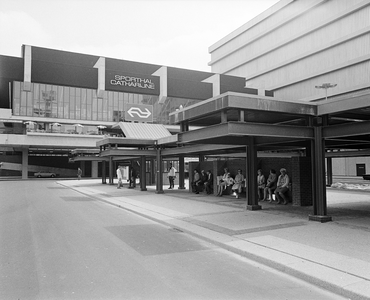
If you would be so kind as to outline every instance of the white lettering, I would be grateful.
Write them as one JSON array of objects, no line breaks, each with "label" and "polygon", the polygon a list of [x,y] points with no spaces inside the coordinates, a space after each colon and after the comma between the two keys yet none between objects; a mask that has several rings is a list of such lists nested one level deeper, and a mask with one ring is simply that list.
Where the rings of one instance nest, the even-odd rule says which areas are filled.
[{"label": "white lettering", "polygon": [[155,86],[151,79],[145,78],[134,77],[122,75],[116,75],[115,74],[114,79],[109,80],[111,85],[116,85],[134,87],[145,89],[155,89]]}]

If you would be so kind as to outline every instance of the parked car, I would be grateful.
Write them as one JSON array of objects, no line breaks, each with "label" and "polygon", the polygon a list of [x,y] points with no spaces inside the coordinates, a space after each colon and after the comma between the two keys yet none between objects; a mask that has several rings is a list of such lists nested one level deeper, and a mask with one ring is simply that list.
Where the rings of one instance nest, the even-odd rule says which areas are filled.
[{"label": "parked car", "polygon": [[56,177],[56,174],[52,172],[37,172],[33,174],[35,175],[34,176],[38,178],[42,178],[42,177],[46,178],[50,178],[48,177],[52,178]]}]

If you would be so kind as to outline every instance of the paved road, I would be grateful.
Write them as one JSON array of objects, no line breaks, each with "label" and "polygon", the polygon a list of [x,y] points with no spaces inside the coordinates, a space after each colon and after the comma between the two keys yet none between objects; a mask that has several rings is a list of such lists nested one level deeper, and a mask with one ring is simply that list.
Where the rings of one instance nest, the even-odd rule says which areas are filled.
[{"label": "paved road", "polygon": [[0,208],[0,299],[210,299],[342,299],[337,296],[253,262],[171,228],[159,224],[118,208],[82,195],[70,189],[61,186],[50,180],[24,181],[0,182],[1,197]]}]

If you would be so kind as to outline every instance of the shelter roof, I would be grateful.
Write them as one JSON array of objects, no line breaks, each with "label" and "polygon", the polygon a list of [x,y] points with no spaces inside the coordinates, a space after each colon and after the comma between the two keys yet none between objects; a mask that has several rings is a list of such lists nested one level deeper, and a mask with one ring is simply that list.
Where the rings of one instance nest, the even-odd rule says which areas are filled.
[{"label": "shelter roof", "polygon": [[314,127],[319,126],[323,128],[323,134],[326,150],[354,149],[358,150],[370,148],[370,89],[345,94],[331,99],[315,102],[300,102],[284,101],[274,98],[241,94],[229,92],[192,106],[177,111],[170,114],[170,121],[175,124],[179,123],[188,126],[204,126],[201,130],[187,131],[178,134],[178,143],[183,145],[202,144],[220,144],[239,145],[245,144],[249,138],[253,138],[258,150],[291,150],[307,147],[307,141],[314,138]]},{"label": "shelter roof", "polygon": [[166,137],[171,136],[171,134],[167,128],[164,125],[160,124],[137,123],[126,122],[120,122],[112,127],[114,128],[119,127],[123,133],[125,138],[132,139],[155,140]]}]

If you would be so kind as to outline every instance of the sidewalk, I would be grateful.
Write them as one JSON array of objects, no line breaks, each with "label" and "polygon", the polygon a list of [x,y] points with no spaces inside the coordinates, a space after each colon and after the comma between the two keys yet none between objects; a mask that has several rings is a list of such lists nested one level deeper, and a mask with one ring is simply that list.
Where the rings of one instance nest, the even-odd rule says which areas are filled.
[{"label": "sidewalk", "polygon": [[325,288],[352,299],[370,299],[370,193],[366,192],[328,189],[328,215],[333,216],[333,222],[323,223],[308,221],[308,215],[312,213],[312,207],[297,207],[290,205],[279,205],[261,202],[262,211],[245,211],[245,199],[236,199],[230,196],[218,197],[202,194],[197,195],[184,190],[168,190],[165,185],[164,194],[155,194],[155,186],[149,186],[147,192],[125,187],[118,189],[114,186],[101,184],[101,180],[64,180],[57,183],[66,186],[86,195],[133,212],[215,244],[223,248]]}]

